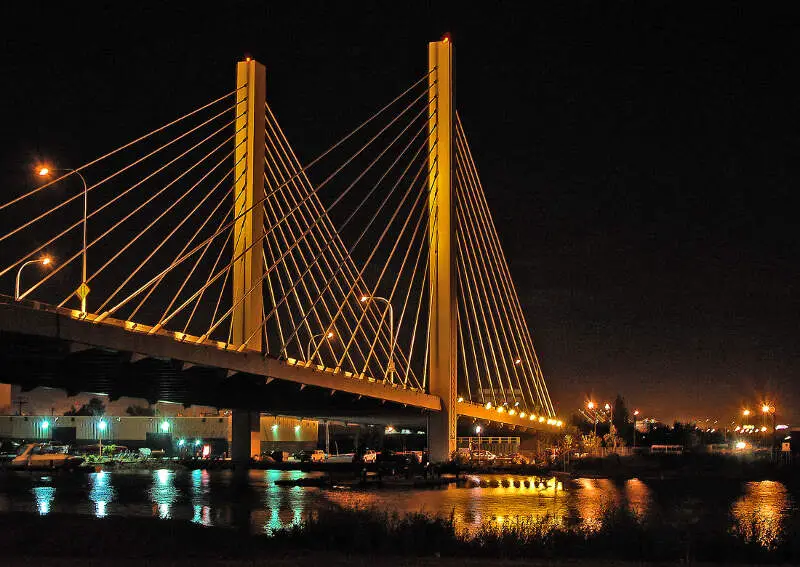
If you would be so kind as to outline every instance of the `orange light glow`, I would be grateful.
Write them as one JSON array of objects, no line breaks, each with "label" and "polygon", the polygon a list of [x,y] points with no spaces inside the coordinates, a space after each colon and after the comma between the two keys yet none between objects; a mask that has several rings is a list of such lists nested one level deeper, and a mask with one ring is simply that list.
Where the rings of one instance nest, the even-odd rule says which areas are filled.
[{"label": "orange light glow", "polygon": [[51,259],[49,257],[45,257],[41,259],[42,266],[43,265],[48,265],[51,263]]},{"label": "orange light glow", "polygon": [[334,337],[334,333],[332,332],[328,332],[326,336],[328,337],[326,338],[330,338],[329,339]]},{"label": "orange light glow", "polygon": [[762,412],[764,413],[768,413],[770,410],[771,409],[769,405],[768,404],[764,404],[762,407]]},{"label": "orange light glow", "polygon": [[369,297],[365,295],[360,297],[360,302],[364,303],[368,301]]},{"label": "orange light glow", "polygon": [[46,176],[50,173],[50,169],[48,167],[42,166],[38,168],[37,169],[37,174],[40,176]]}]

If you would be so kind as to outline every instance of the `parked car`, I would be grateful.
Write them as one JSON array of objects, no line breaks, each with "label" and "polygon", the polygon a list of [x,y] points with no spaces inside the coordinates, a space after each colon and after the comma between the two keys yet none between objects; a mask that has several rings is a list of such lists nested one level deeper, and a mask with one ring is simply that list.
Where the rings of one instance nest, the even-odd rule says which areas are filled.
[{"label": "parked car", "polygon": [[320,462],[325,461],[326,457],[324,451],[317,449],[315,450],[304,450],[300,451],[293,456],[300,462]]},{"label": "parked car", "polygon": [[476,461],[492,461],[496,459],[496,455],[488,451],[484,450],[478,450],[472,452],[471,456],[471,460]]},{"label": "parked car", "polygon": [[25,446],[16,458],[12,460],[10,464],[11,468],[32,469],[65,468],[75,468],[85,461],[83,458],[69,454],[69,447],[64,445],[55,445],[48,443],[32,443]]},{"label": "parked car", "polygon": [[353,462],[357,462],[367,464],[371,464],[376,462],[378,454],[376,451],[367,449],[363,454],[356,453],[353,458]]}]

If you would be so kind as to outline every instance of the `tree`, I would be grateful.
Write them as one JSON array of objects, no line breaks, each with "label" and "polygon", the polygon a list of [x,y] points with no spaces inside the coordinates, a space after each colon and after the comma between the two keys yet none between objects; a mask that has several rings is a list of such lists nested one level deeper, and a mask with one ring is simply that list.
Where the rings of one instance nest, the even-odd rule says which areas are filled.
[{"label": "tree", "polygon": [[74,406],[63,414],[66,416],[101,416],[105,414],[105,404],[100,399],[93,397],[87,403],[76,409]]},{"label": "tree", "polygon": [[155,416],[155,410],[150,406],[131,405],[126,408],[126,413],[131,416],[143,416],[150,417]]}]

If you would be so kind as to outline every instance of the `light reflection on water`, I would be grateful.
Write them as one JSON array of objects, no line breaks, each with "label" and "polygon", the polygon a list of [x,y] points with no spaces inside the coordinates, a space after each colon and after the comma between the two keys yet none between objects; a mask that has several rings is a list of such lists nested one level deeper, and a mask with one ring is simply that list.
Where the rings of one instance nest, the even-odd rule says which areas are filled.
[{"label": "light reflection on water", "polygon": [[89,499],[95,503],[95,516],[102,517],[106,516],[106,507],[108,503],[114,500],[114,490],[110,482],[111,478],[111,474],[103,471],[89,474],[89,480],[91,488],[89,495]]},{"label": "light reflection on water", "polygon": [[692,483],[578,478],[560,483],[555,480],[523,476],[483,475],[470,478],[470,487],[449,486],[439,489],[363,489],[277,486],[275,480],[304,478],[321,474],[296,471],[250,471],[244,486],[237,482],[230,471],[174,471],[163,469],[154,471],[116,471],[46,475],[39,473],[6,473],[0,480],[0,511],[26,510],[46,515],[57,505],[59,512],[104,516],[109,515],[150,516],[183,520],[207,526],[229,526],[257,533],[269,533],[298,524],[315,511],[326,508],[357,508],[400,513],[421,512],[453,518],[459,530],[470,532],[487,523],[500,525],[522,519],[578,526],[587,531],[599,529],[604,514],[615,508],[626,508],[642,519],[653,513],[681,512],[689,502],[695,502],[694,509],[684,513],[694,517],[697,510],[729,510],[733,527],[745,536],[767,546],[774,544],[781,535],[785,518],[792,511],[795,501],[786,486],[778,482],[724,483],[708,481],[703,486]]},{"label": "light reflection on water", "polygon": [[171,518],[171,508],[178,498],[180,493],[175,486],[175,471],[164,469],[160,469],[153,472],[153,481],[149,491],[151,500],[154,504],[154,515],[157,511],[158,518],[165,519]]},{"label": "light reflection on water", "polygon": [[731,506],[731,514],[736,523],[735,529],[747,538],[757,542],[766,547],[771,547],[777,543],[782,533],[784,522],[788,512],[792,509],[793,500],[785,485],[779,482],[772,481],[746,482],[744,494]]}]

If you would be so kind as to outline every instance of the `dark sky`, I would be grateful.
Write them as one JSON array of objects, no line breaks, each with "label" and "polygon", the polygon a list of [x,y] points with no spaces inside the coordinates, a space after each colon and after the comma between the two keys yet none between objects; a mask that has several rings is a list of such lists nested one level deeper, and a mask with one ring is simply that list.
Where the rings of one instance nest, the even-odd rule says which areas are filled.
[{"label": "dark sky", "polygon": [[3,10],[0,58],[4,144],[0,165],[3,192],[14,194],[29,183],[25,171],[39,154],[56,155],[71,163],[82,163],[222,93],[233,85],[234,63],[248,52],[268,66],[268,97],[302,159],[310,159],[423,74],[427,65],[426,43],[450,30],[457,50],[457,100],[524,305],[553,398],[561,413],[571,411],[592,393],[599,401],[620,393],[649,416],[731,419],[741,406],[768,397],[776,400],[780,419],[800,416],[798,301],[799,251],[794,194],[798,186],[797,18],[787,9],[755,2],[625,2],[563,3],[464,2],[318,3],[297,1],[274,3],[221,2],[206,10],[197,1],[167,8],[165,3],[67,3],[13,2]]}]

